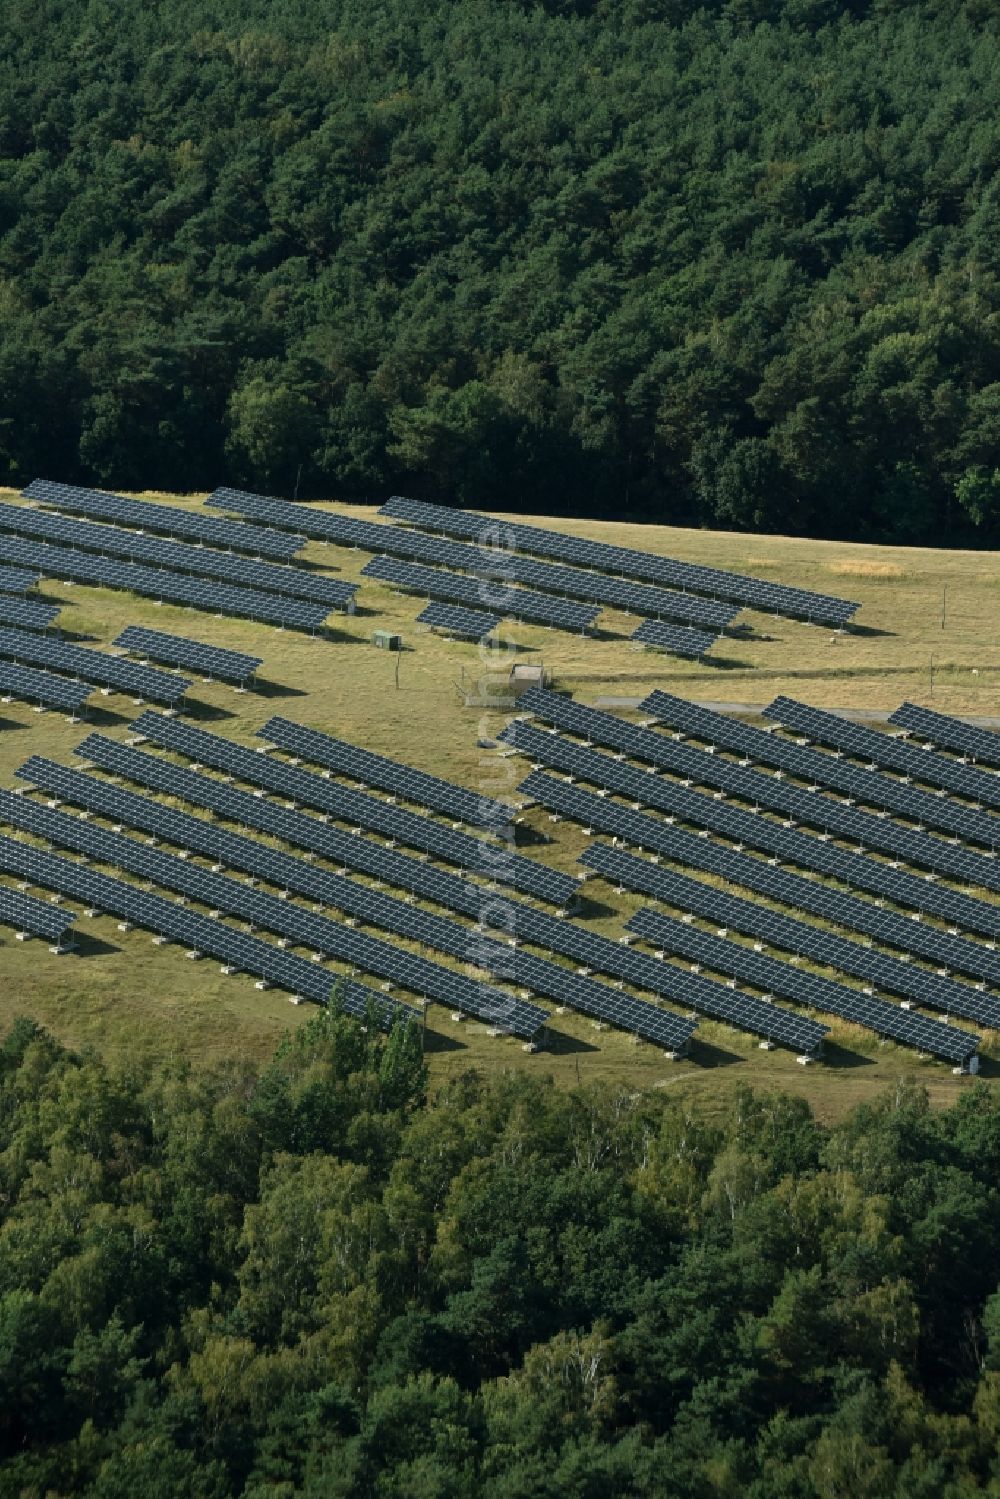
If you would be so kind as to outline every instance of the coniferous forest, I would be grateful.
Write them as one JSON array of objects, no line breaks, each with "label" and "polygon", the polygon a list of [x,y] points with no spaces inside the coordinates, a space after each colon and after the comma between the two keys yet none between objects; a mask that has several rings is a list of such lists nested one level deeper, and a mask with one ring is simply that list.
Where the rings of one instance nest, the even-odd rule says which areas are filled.
[{"label": "coniferous forest", "polygon": [[0,1049],[0,1491],[20,1499],[227,1499],[635,1499],[953,1499],[1000,1491],[1000,1202],[996,1182],[1000,1101],[980,1083],[945,1112],[932,1114],[922,1091],[902,1085],[830,1130],[819,1126],[801,1099],[739,1092],[717,1122],[690,1113],[665,1092],[640,1095],[609,1085],[563,1091],[522,1073],[459,1077],[428,1103],[417,1031],[371,1039],[334,1009],[310,1021],[264,1067],[115,1066],[69,1052],[26,1020],[15,1024]]},{"label": "coniferous forest", "polygon": [[375,6],[355,0],[5,0],[0,50],[0,481],[21,485],[36,474],[109,487],[192,491],[225,480],[289,496],[380,497],[393,489],[472,505],[863,538],[989,545],[1000,531],[1000,20],[992,0],[393,0]]}]

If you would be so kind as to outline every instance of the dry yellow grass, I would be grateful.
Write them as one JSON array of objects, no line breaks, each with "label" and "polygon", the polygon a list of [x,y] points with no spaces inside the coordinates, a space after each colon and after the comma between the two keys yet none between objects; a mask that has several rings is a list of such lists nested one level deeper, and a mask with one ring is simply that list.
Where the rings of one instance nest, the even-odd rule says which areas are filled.
[{"label": "dry yellow grass", "polygon": [[[627,639],[637,620],[605,611],[598,638],[585,639],[528,625],[507,632],[518,660],[545,662],[561,686],[590,701],[602,695],[641,696],[657,685],[697,699],[766,701],[781,691],[820,705],[891,709],[906,697],[949,711],[996,714],[1000,645],[994,625],[1000,562],[990,554],[891,549],[768,537],[766,576],[830,593],[832,576],[851,577],[848,593],[862,602],[857,631],[841,635],[805,624],[747,613],[752,634],[719,642],[715,662],[690,663],[636,650]],[[498,733],[506,714],[461,706],[461,695],[486,669],[477,648],[422,632],[413,624],[422,604],[363,579],[356,617],[332,616],[333,638],[322,640],[138,600],[107,591],[46,582],[41,594],[63,605],[63,627],[105,647],[127,623],[135,622],[264,656],[261,690],[239,697],[227,686],[197,684],[195,716],[207,727],[246,743],[275,711],[494,795],[513,790],[526,768],[477,747]],[[0,948],[0,1033],[16,1013],[31,1013],[67,1040],[117,1053],[150,1049],[208,1059],[234,1053],[262,1057],[286,1026],[304,1018],[278,992],[260,993],[246,978],[221,976],[215,963],[187,963],[176,949],[154,947],[143,933],[120,934],[113,920],[81,921],[85,941],[79,956],[57,958],[38,943],[18,944],[6,935]],[[515,1042],[491,1039],[472,1023],[455,1024],[436,1006],[429,1013],[428,1049],[435,1078],[471,1067],[526,1066],[568,1082],[603,1076],[717,1101],[740,1078],[804,1091],[828,1118],[904,1073],[925,1079],[937,1101],[952,1099],[967,1080],[846,1026],[835,1028],[829,1062],[803,1070],[788,1053],[760,1053],[750,1039],[706,1022],[699,1026],[699,1045],[691,1061],[671,1065],[656,1050],[567,1014],[557,1019],[559,1038],[550,1052],[528,1057]],[[80,727],[16,704],[0,706],[0,786],[13,787],[17,765],[35,751],[68,763],[87,726],[122,738],[137,710],[127,698],[97,698],[91,725]],[[721,533],[593,522],[564,523],[567,531],[721,567],[766,570],[759,539]],[[557,867],[573,870],[585,840],[581,831],[532,809],[524,833],[540,841],[527,851]],[[594,929],[614,936],[639,902],[594,885],[600,905],[587,916]],[[345,578],[358,579],[368,555],[311,543],[302,559]],[[401,631],[407,648],[399,659],[368,644],[375,626]],[[201,507],[198,496],[173,501],[187,508]]]}]

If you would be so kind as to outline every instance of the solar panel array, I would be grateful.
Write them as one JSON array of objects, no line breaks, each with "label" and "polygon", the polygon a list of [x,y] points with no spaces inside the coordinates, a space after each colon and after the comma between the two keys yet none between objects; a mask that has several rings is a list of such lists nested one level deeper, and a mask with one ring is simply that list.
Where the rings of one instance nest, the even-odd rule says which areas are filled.
[{"label": "solar panel array", "polygon": [[507,579],[546,592],[587,600],[601,606],[654,617],[685,621],[718,631],[726,628],[739,612],[739,607],[716,600],[640,584],[601,573],[557,566],[528,557],[498,545],[501,527],[498,522],[484,522],[482,532],[495,534],[477,535],[478,547],[410,530],[385,526],[347,516],[304,510],[282,501],[228,489],[216,491],[205,503],[253,515],[275,525],[298,526],[317,539],[385,555],[425,562],[478,576]]},{"label": "solar panel array", "polygon": [[758,988],[858,1024],[881,1035],[960,1065],[965,1064],[978,1048],[978,1036],[921,1015],[781,961],[672,918],[648,910],[640,912],[627,923],[628,930],[668,952],[684,956],[695,963],[753,984]]},{"label": "solar panel array", "polygon": [[136,626],[128,626],[112,643],[132,654],[169,665],[189,668],[226,681],[245,682],[251,678],[262,663],[262,658],[221,648],[193,640]]},{"label": "solar panel array", "polygon": [[23,629],[43,631],[57,618],[60,612],[59,606],[32,599],[0,595],[0,626],[9,626]]},{"label": "solar panel array", "polygon": [[83,514],[122,525],[194,540],[208,545],[258,556],[287,561],[306,544],[303,536],[207,516],[166,505],[129,499],[113,494],[37,479],[21,492],[24,496],[38,503],[72,513]]},{"label": "solar panel array", "polygon": [[988,848],[1000,848],[1000,818],[929,791],[917,789],[892,776],[801,745],[657,689],[639,707],[663,724],[745,757],[743,763],[755,762],[773,765],[805,782],[842,792],[860,802],[894,812],[915,823],[937,828]]},{"label": "solar panel array", "polygon": [[92,684],[73,680],[47,672],[0,659],[0,700],[6,702],[15,699],[47,707],[62,709],[74,715],[80,711],[93,690]]},{"label": "solar panel array", "polygon": [[180,541],[167,540],[105,524],[98,524],[0,501],[0,530],[106,556],[116,556],[138,563],[222,581],[323,604],[331,608],[344,608],[352,601],[358,585],[318,574],[300,567],[283,566]]},{"label": "solar panel array", "polygon": [[980,933],[995,942],[1000,934],[1000,913],[995,905],[820,838],[812,837],[752,811],[726,804],[716,796],[680,785],[524,724],[514,724],[507,742],[537,761],[582,777],[595,785],[633,798],[633,809],[611,801],[599,793],[586,792],[540,772],[533,772],[518,790],[555,812],[654,852],[670,855],[670,823],[638,812],[640,804],[651,807],[747,846],[920,912],[935,915],[967,931]]},{"label": "solar panel array", "polygon": [[6,566],[0,566],[0,593],[15,594],[22,594],[26,593],[36,586],[40,580],[39,575],[26,569]]},{"label": "solar panel array", "polygon": [[[359,869],[474,918],[480,924],[533,943],[666,998],[691,1005],[697,989],[696,1009],[786,1044],[813,1049],[822,1037],[822,1029],[802,1029],[779,1008],[747,1004],[717,983],[700,981],[577,924],[510,900],[483,903],[482,887],[361,838],[345,835],[307,818],[200,776],[152,761],[154,787],[208,808],[231,822],[257,828],[335,862]],[[329,899],[330,876],[297,859],[254,845],[248,855],[246,840],[200,818],[194,818],[34,756],[17,773],[23,779],[63,799],[170,840],[182,846],[321,900]],[[536,967],[539,961],[506,949],[506,965],[513,976],[562,1002],[673,1048],[682,1046],[691,1028],[678,1032],[678,1016],[658,1010],[654,1014],[627,995],[598,994],[558,968],[555,976]],[[98,754],[96,763],[145,784],[150,773],[134,764],[151,758],[113,745],[123,754]],[[6,811],[7,820],[40,814],[27,803],[28,811]],[[473,934],[465,932],[462,951],[471,956],[466,942]]]},{"label": "solar panel array", "polygon": [[69,675],[93,686],[113,689],[169,704],[179,702],[191,684],[189,680],[153,668],[145,667],[99,651],[66,643],[58,639],[13,629],[0,629],[0,657]]},{"label": "solar panel array", "polygon": [[[951,969],[985,982],[1000,984],[1000,953],[992,948],[863,899],[816,880],[799,875],[773,863],[666,824],[660,832],[661,852],[678,864],[719,876],[730,885],[742,886],[756,894],[864,934],[881,943],[937,965],[939,977]],[[592,872],[618,886],[658,898],[669,898],[661,865],[597,841],[584,850],[580,861]],[[986,1019],[987,1010],[970,1018],[1000,1029],[1000,1017]],[[869,955],[874,951],[868,946],[862,950]]]},{"label": "solar panel array", "polygon": [[475,608],[484,606],[498,615],[583,633],[591,626],[599,611],[594,607],[487,580],[481,580],[435,568],[429,568],[383,556],[376,556],[361,569],[363,575],[424,596]]},{"label": "solar panel array", "polygon": [[669,653],[696,659],[701,657],[715,644],[717,637],[698,630],[688,629],[660,620],[646,619],[639,625],[630,638],[635,643],[651,646]]},{"label": "solar panel array", "polygon": [[[333,784],[320,776],[269,760],[266,756],[215,735],[148,712],[135,721],[134,728],[160,744],[199,762],[239,777],[248,784],[279,793],[350,824],[369,828],[386,836],[560,906],[568,904],[578,889],[577,879],[509,851],[505,844],[489,842],[448,828],[427,817],[366,794]],[[113,769],[129,765],[128,774],[162,772],[179,788],[186,772],[94,734],[78,747],[77,753]],[[171,789],[160,777],[160,789]]]},{"label": "solar panel array", "polygon": [[[324,871],[240,835],[221,833],[195,818],[153,805],[138,809],[139,821],[181,846],[219,858],[268,882],[306,894],[347,914],[438,950],[489,973],[496,973],[581,1011],[675,1050],[686,1043],[695,1026],[688,1020],[579,976],[551,962],[488,940],[468,928],[337,874]],[[354,957],[355,935],[278,897],[252,894],[246,886],[122,836],[12,794],[0,792],[0,816],[13,826],[156,882],[334,955]],[[505,1017],[513,1013],[519,1033],[532,1035],[548,1016],[499,990],[476,983],[471,994],[466,980],[445,970],[413,968],[407,955],[380,942],[378,952],[366,951],[363,966],[505,1029]],[[102,799],[85,787],[74,794],[99,803],[105,814],[131,823],[134,796],[105,785]]]},{"label": "solar panel array", "polygon": [[961,755],[989,766],[1000,767],[1000,734],[971,725],[962,720],[930,710],[905,701],[889,718],[890,723],[917,734],[932,744],[957,752]]},{"label": "solar panel array", "polygon": [[683,589],[753,608],[840,627],[844,625],[860,606],[840,598],[768,582],[735,573],[661,557],[636,550],[578,538],[561,533],[439,506],[393,496],[378,513],[431,530],[474,539],[500,531],[503,546],[530,554],[542,555],[621,576]]},{"label": "solar panel array", "polygon": [[477,641],[484,638],[497,628],[500,622],[501,616],[440,602],[430,602],[417,617],[417,622],[436,628],[442,628],[459,637],[467,637]]},{"label": "solar panel array", "polygon": [[258,735],[286,752],[370,786],[390,792],[409,801],[473,825],[495,828],[508,826],[514,810],[505,803],[276,715],[257,731]]},{"label": "solar panel array", "polygon": [[797,820],[904,861],[987,889],[1000,890],[1000,864],[990,856],[968,851],[945,840],[850,806],[831,796],[790,784],[777,776],[756,771],[658,733],[631,724],[542,689],[532,689],[519,700],[522,707],[576,735],[599,742],[700,784],[715,786],[752,805],[766,807],[790,820]]},{"label": "solar panel array", "polygon": [[[186,944],[192,952],[221,959],[225,964],[318,1003],[327,1003],[336,978],[317,964],[236,929],[213,917],[201,915],[174,901],[90,869],[86,865],[41,850],[18,840],[0,836],[0,869],[86,903],[87,908],[114,915],[174,942]],[[376,995],[355,983],[345,985],[344,1009],[364,1021],[372,1007],[386,1029],[399,1018],[417,1017],[413,1008],[383,995]]]},{"label": "solar panel array", "polygon": [[1000,776],[958,762],[952,758],[927,751],[894,737],[845,720],[832,713],[805,705],[783,696],[777,696],[764,712],[766,717],[850,755],[949,790],[974,802],[1000,808]]},{"label": "solar panel array", "polygon": [[0,885],[0,923],[14,928],[17,932],[43,938],[49,941],[61,944],[65,933],[76,919],[74,914],[59,907],[42,901],[4,885]]},{"label": "solar panel array", "polygon": [[35,568],[44,575],[146,596],[156,600],[190,606],[210,613],[236,616],[262,622],[314,631],[322,626],[330,611],[328,606],[185,574],[106,558],[60,546],[9,535],[0,535],[0,559]]},{"label": "solar panel array", "polygon": [[1000,1027],[1000,1000],[949,977],[945,977],[774,910],[769,907],[673,871],[660,868],[657,896],[682,912],[695,915],[775,945],[818,964],[841,970],[887,991],[996,1029]]}]

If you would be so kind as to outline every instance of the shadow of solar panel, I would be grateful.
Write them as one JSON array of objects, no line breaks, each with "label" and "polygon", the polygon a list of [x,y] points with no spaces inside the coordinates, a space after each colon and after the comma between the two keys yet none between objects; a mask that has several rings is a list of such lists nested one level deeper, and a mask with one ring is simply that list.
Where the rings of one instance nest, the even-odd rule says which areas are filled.
[{"label": "shadow of solar panel", "polygon": [[274,716],[256,733],[282,750],[371,786],[391,792],[411,802],[475,825],[493,828],[506,827],[511,821],[513,808],[502,802],[279,716]]},{"label": "shadow of solar panel", "polygon": [[171,506],[129,499],[118,495],[36,479],[22,491],[24,497],[63,511],[89,515],[121,525],[196,540],[205,544],[264,557],[288,560],[305,545],[305,537],[194,513]]},{"label": "shadow of solar panel", "polygon": [[[0,869],[86,903],[89,908],[119,917],[173,941],[186,944],[194,951],[217,958],[239,970],[318,1003],[328,1003],[337,976],[311,962],[240,931],[215,918],[198,914],[180,904],[93,870],[84,865],[0,835]],[[344,1010],[365,1021],[372,1012],[387,1030],[399,1018],[420,1020],[416,1009],[383,995],[377,995],[356,984],[347,983],[343,996]]]},{"label": "shadow of solar panel", "polygon": [[251,678],[262,663],[262,658],[220,648],[189,639],[155,631],[137,626],[129,626],[112,642],[115,646],[169,665],[189,668],[226,681],[245,682]]},{"label": "shadow of solar panel", "polygon": [[774,766],[811,785],[838,791],[863,803],[895,813],[919,825],[927,825],[994,849],[1000,846],[1000,818],[928,791],[920,790],[883,773],[801,745],[661,691],[653,691],[640,705],[640,709],[673,729],[694,735],[708,744],[734,752],[751,761]]},{"label": "shadow of solar panel", "polygon": [[534,771],[518,789],[555,812],[644,849],[669,854],[669,822],[639,813],[637,805],[650,806],[747,846],[911,908],[943,918],[970,932],[979,932],[995,942],[1000,934],[1000,912],[992,904],[821,839],[800,832],[753,812],[721,803],[717,798],[651,774],[638,788],[633,778],[644,774],[607,757],[521,724],[513,727],[517,735],[507,740],[537,761],[577,775],[604,789],[635,797],[633,809]]},{"label": "shadow of solar panel", "polygon": [[890,723],[916,734],[930,743],[931,747],[939,746],[989,766],[1000,767],[1000,734],[970,724],[962,720],[924,708],[905,701],[889,718]]},{"label": "shadow of solar panel", "polygon": [[57,618],[60,612],[59,606],[47,604],[38,600],[0,595],[0,627],[10,627],[20,629],[43,631]]},{"label": "shadow of solar panel", "polygon": [[927,833],[860,810],[833,797],[790,784],[778,776],[764,774],[656,732],[639,727],[541,689],[532,689],[519,700],[520,706],[563,729],[700,784],[718,788],[755,807],[765,807],[790,820],[803,823],[923,868],[946,874],[974,886],[1000,891],[1000,866],[992,856],[974,853]]},{"label": "shadow of solar panel", "polygon": [[[278,762],[204,731],[147,713],[135,722],[136,731],[199,762],[240,777],[250,784],[288,797],[353,825],[370,828],[389,838],[442,857],[447,861],[563,907],[573,898],[579,885],[577,879],[510,852],[506,844],[489,842],[438,824],[432,819]],[[94,734],[76,752],[88,758],[107,757],[124,748]],[[140,756],[137,761],[130,760],[138,769],[149,756]],[[176,767],[166,766],[167,771],[179,774]]]},{"label": "shadow of solar panel", "polygon": [[499,526],[504,546],[629,578],[687,590],[745,606],[839,627],[847,622],[860,605],[838,598],[704,566],[700,566],[505,520],[499,522],[485,516],[394,496],[378,512],[425,529],[476,539],[493,537]]},{"label": "shadow of solar panel", "polygon": [[[859,898],[770,862],[666,824],[660,834],[661,852],[678,864],[715,875],[762,896],[858,932],[906,954],[924,958],[945,972],[949,969],[991,983],[1000,983],[1000,954],[994,949]],[[580,858],[587,869],[619,887],[667,900],[672,876],[657,863],[602,843],[591,843]],[[987,1021],[985,1009],[968,1017],[1000,1029],[1000,1013]],[[862,950],[874,960],[880,955],[868,946]],[[992,1008],[998,1001],[976,997]]]},{"label": "shadow of solar panel", "polygon": [[43,938],[49,941],[61,944],[66,933],[76,919],[73,913],[34,898],[4,885],[0,885],[0,923],[14,928],[17,932]]},{"label": "shadow of solar panel", "polygon": [[191,684],[189,680],[123,660],[95,650],[68,644],[56,638],[8,628],[0,628],[0,657],[70,675],[95,687],[112,688],[169,704],[178,702]]},{"label": "shadow of solar panel", "polygon": [[599,611],[594,607],[544,595],[495,581],[477,579],[436,568],[427,568],[388,557],[376,556],[362,570],[362,575],[414,592],[426,597],[491,611],[501,617],[507,617],[582,633],[590,628]]},{"label": "shadow of solar panel", "polygon": [[97,524],[16,505],[0,503],[0,530],[104,556],[115,556],[150,566],[164,568],[197,577],[215,578],[234,584],[326,604],[330,608],[343,608],[352,601],[358,585],[332,579],[295,567],[281,566],[205,547],[129,531],[107,524]]},{"label": "shadow of solar panel", "polygon": [[646,619],[639,625],[630,638],[633,642],[654,647],[669,653],[690,658],[700,658],[715,644],[717,636],[685,628],[660,620]]},{"label": "shadow of solar panel", "polygon": [[94,689],[90,683],[69,680],[51,673],[0,659],[0,699],[7,701],[14,699],[47,707],[58,708],[73,714],[80,711]]},{"label": "shadow of solar panel", "polygon": [[906,1010],[833,981],[803,971],[742,945],[714,936],[678,920],[643,910],[627,923],[628,930],[672,954],[752,984],[758,988],[858,1024],[878,1034],[958,1064],[965,1064],[978,1048],[979,1037],[946,1024]]},{"label": "shadow of solar panel", "polygon": [[221,614],[313,631],[321,627],[330,611],[330,607],[249,588],[237,587],[213,580],[102,557],[12,535],[0,535],[0,558],[35,568],[47,576],[106,587]]},{"label": "shadow of solar panel", "polygon": [[490,634],[500,624],[500,616],[458,606],[431,601],[417,617],[417,622],[433,627],[445,629],[457,636],[478,641]]},{"label": "shadow of solar panel", "polygon": [[0,593],[13,594],[25,594],[39,583],[40,579],[38,574],[26,569],[6,566],[0,566]]},{"label": "shadow of solar panel", "polygon": [[936,785],[977,802],[1000,808],[1000,777],[904,742],[897,738],[845,720],[834,714],[779,696],[765,709],[765,716],[847,754],[896,771],[928,784]]}]

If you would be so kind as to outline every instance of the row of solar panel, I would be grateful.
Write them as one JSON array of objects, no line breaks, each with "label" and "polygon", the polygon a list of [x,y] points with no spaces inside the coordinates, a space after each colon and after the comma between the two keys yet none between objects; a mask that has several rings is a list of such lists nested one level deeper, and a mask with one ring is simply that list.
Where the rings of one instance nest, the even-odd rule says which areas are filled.
[{"label": "row of solar panel", "polygon": [[694,624],[717,632],[727,627],[739,611],[738,606],[632,582],[606,575],[540,562],[503,547],[498,523],[491,523],[497,536],[485,535],[475,547],[400,528],[385,526],[347,516],[307,510],[284,502],[223,487],[208,497],[207,504],[245,513],[278,525],[299,526],[317,539],[370,551],[374,554],[421,562],[478,577],[525,585],[533,589],[636,614]]},{"label": "row of solar panel", "polygon": [[795,820],[912,864],[987,889],[1000,890],[1000,864],[989,855],[976,854],[943,839],[848,805],[831,796],[793,785],[776,776],[759,772],[648,729],[641,728],[541,689],[532,689],[521,698],[521,706],[565,730],[606,745],[698,784],[713,786],[755,807],[766,807],[787,819]]},{"label": "row of solar panel", "polygon": [[45,671],[23,666],[0,659],[0,701],[9,702],[15,699],[42,707],[61,709],[74,716],[80,712],[93,690],[92,684],[69,679]]},{"label": "row of solar panel", "polygon": [[[468,928],[338,874],[320,870],[241,835],[222,834],[195,819],[166,809],[160,818],[143,809],[137,815],[143,826],[155,822],[158,832],[179,846],[217,858],[222,844],[228,864],[285,889],[300,890],[352,919],[368,922],[512,982],[675,1050],[686,1043],[695,1026],[688,1020],[575,975],[555,964],[486,940]],[[502,1028],[531,1035],[548,1017],[503,990],[470,981],[381,942],[358,955],[358,934],[282,898],[249,892],[246,886],[195,865],[19,797],[0,793],[0,814],[14,826],[180,892],[207,905],[245,917],[283,936],[355,961],[408,987]],[[109,787],[111,814],[129,822],[130,795]]]},{"label": "row of solar panel", "polygon": [[922,826],[930,826],[992,849],[1000,846],[1000,818],[926,790],[916,789],[892,776],[798,744],[699,705],[658,690],[646,697],[639,707],[658,722],[744,757],[740,764],[756,763],[771,765],[811,785],[839,791],[871,807],[888,810]]},{"label": "row of solar panel", "polygon": [[95,650],[66,643],[59,639],[26,631],[0,628],[0,658],[68,675],[92,686],[132,693],[157,702],[173,705],[182,698],[191,684],[190,680]]},{"label": "row of solar panel", "polygon": [[146,659],[177,667],[184,667],[204,673],[209,677],[234,682],[243,683],[251,679],[262,663],[262,658],[213,646],[197,641],[137,626],[129,626],[112,642],[115,646]]},{"label": "row of solar panel", "polygon": [[0,531],[108,557],[119,557],[132,562],[262,590],[326,605],[328,609],[342,609],[352,604],[357,585],[291,566],[282,566],[204,547],[126,530],[110,524],[98,524],[9,503],[0,503]]},{"label": "row of solar panel", "polygon": [[922,750],[897,738],[848,721],[833,713],[814,708],[780,695],[765,709],[765,716],[848,755],[946,789],[974,801],[1000,807],[1000,778],[991,772],[960,764],[951,758]]},{"label": "row of solar panel", "polygon": [[409,563],[390,557],[376,556],[362,568],[362,575],[426,597],[454,603],[498,615],[582,633],[591,627],[599,612],[597,608],[490,581]]},{"label": "row of solar panel", "polygon": [[905,701],[889,718],[889,722],[929,741],[931,745],[955,751],[960,755],[993,767],[1000,767],[1000,735],[937,712]]},{"label": "row of solar panel", "polygon": [[0,559],[34,568],[46,576],[106,587],[210,612],[311,631],[319,630],[330,611],[327,606],[256,590],[119,561],[4,534],[0,538]]},{"label": "row of solar panel", "polygon": [[285,752],[418,804],[473,825],[496,828],[508,826],[514,810],[505,803],[341,740],[276,715],[268,720],[257,734]]},{"label": "row of solar panel", "polygon": [[703,631],[685,628],[660,620],[646,620],[640,624],[630,637],[633,642],[687,658],[700,659],[715,644],[718,637]]},{"label": "row of solar panel", "polygon": [[381,514],[428,529],[477,540],[485,535],[491,539],[498,529],[503,546],[530,554],[553,557],[579,566],[695,592],[740,605],[840,627],[847,622],[860,605],[835,597],[764,581],[731,572],[688,563],[521,524],[493,521],[483,516],[395,496],[379,510]]},{"label": "row of solar panel", "polygon": [[30,630],[44,631],[53,623],[60,613],[60,607],[34,599],[0,595],[0,627],[7,626]]},{"label": "row of solar panel", "polygon": [[[337,977],[314,963],[243,932],[214,917],[199,915],[174,901],[90,869],[86,865],[41,850],[19,840],[0,835],[0,869],[42,888],[47,888],[83,902],[88,909],[113,915],[146,929],[167,940],[186,944],[193,954],[215,956],[235,971],[239,970],[318,1003],[327,1003]],[[372,1009],[386,1028],[400,1018],[416,1018],[417,1012],[411,1007],[348,982],[343,997],[344,1009],[365,1021]]]},{"label": "row of solar panel", "polygon": [[[927,878],[923,878],[823,838],[812,836],[754,812],[723,802],[718,796],[691,788],[519,722],[500,736],[533,760],[590,782],[603,790],[590,794],[536,771],[518,789],[557,812],[568,812],[566,798],[572,792],[569,805],[583,812],[584,824],[627,840],[635,846],[671,856],[670,822],[638,812],[643,805],[764,853],[919,912],[939,917],[957,928],[980,934],[995,942],[1000,935],[1000,913],[995,905]],[[606,800],[608,791],[630,798],[631,808]]]},{"label": "row of solar panel", "polygon": [[463,607],[431,601],[417,617],[417,621],[430,627],[443,629],[452,635],[479,641],[492,633],[501,622],[501,616]]},{"label": "row of solar panel", "polygon": [[305,536],[222,519],[150,502],[133,500],[114,494],[37,479],[21,492],[37,503],[72,513],[87,515],[122,525],[201,542],[207,545],[257,556],[288,560],[305,546]]},{"label": "row of solar panel", "polygon": [[[485,901],[482,887],[359,837],[346,835],[308,818],[191,772],[162,777],[146,763],[151,757],[133,754],[128,760],[101,755],[98,764],[125,774],[138,783],[166,790],[241,826],[251,827],[347,867],[353,867],[473,918],[481,926],[518,937],[636,985],[782,1043],[810,1050],[819,1045],[823,1032],[780,1009],[706,981],[697,983],[671,965],[662,965],[580,925],[511,900]],[[33,756],[18,775],[64,799],[175,842],[318,899],[326,899],[328,875],[272,849],[257,850],[248,858],[244,841],[209,824]],[[678,1017],[648,1016],[624,995],[612,1021],[656,1041],[670,1041],[661,1028]],[[593,997],[585,1004],[578,993],[574,1006],[596,1014]],[[567,1002],[566,977],[560,969],[558,998]],[[528,978],[524,965],[514,970]],[[627,1021],[621,1006],[630,1004]],[[671,1045],[681,1044],[675,1033]]]},{"label": "row of solar panel", "polygon": [[41,901],[6,885],[0,885],[0,924],[12,927],[19,933],[43,938],[61,945],[69,928],[76,919],[74,914],[56,905]]},{"label": "row of solar panel", "polygon": [[0,594],[25,594],[35,587],[40,580],[39,575],[26,569],[4,566],[0,566]]}]

